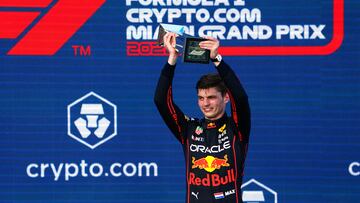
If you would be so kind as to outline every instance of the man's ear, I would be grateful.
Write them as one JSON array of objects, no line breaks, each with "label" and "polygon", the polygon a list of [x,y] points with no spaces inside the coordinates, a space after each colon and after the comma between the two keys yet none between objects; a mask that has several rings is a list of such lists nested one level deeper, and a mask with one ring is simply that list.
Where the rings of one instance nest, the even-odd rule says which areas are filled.
[{"label": "man's ear", "polygon": [[226,104],[227,103],[230,101],[229,93],[227,91],[224,96],[224,100]]}]

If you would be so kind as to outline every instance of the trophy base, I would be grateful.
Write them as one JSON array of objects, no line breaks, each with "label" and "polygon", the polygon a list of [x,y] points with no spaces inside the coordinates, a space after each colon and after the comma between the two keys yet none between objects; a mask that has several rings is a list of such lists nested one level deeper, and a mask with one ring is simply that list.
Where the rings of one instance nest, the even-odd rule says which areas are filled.
[{"label": "trophy base", "polygon": [[191,37],[186,37],[185,40],[183,59],[183,62],[190,63],[199,63],[208,64],[210,60],[210,51],[199,47],[199,43],[202,41],[206,41],[207,40],[203,38]]}]

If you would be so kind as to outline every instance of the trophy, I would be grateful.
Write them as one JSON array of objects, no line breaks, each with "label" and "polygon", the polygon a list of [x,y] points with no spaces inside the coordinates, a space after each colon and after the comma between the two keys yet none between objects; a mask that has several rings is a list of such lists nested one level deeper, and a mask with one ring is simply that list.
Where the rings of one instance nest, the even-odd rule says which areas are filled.
[{"label": "trophy", "polygon": [[160,24],[159,26],[158,39],[158,43],[156,44],[163,46],[164,44],[163,39],[164,35],[168,32],[172,32],[176,34],[176,44],[174,48],[176,49],[178,53],[182,54],[183,58],[183,62],[194,63],[205,63],[205,64],[209,63],[210,59],[210,51],[199,47],[199,43],[202,41],[206,41],[206,39],[198,37],[196,37],[186,34],[185,31],[184,26],[169,24]]}]

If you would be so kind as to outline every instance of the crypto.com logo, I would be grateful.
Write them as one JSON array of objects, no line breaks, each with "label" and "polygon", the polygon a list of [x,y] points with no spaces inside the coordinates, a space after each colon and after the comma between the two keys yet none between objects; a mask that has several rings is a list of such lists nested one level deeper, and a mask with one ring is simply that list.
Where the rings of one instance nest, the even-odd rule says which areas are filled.
[{"label": "crypto.com logo", "polygon": [[348,170],[350,175],[355,176],[360,176],[360,162],[353,162],[349,165]]},{"label": "crypto.com logo", "polygon": [[[50,56],[55,54],[77,31],[102,5],[106,0],[55,0],[54,3],[50,0],[0,0],[0,9],[6,8],[6,11],[0,11],[0,39],[17,39],[24,31],[28,27],[35,21],[35,23],[27,33],[8,51],[7,55],[45,55]],[[45,14],[40,16],[41,12],[36,10],[42,9],[44,10],[48,8],[50,9]],[[11,8],[19,8],[24,10],[16,11],[8,11]],[[27,11],[32,9],[35,11]]]},{"label": "crypto.com logo", "polygon": [[[341,46],[344,36],[344,0],[328,0],[333,2],[333,7],[332,11],[333,15],[332,20],[333,24],[332,33],[332,38],[330,42],[325,45],[320,45],[312,46],[314,45],[294,46],[286,46],[282,45],[278,46],[274,45],[275,46],[223,46],[219,47],[219,52],[224,56],[279,56],[302,55],[328,55],[333,53]],[[156,41],[127,41],[127,56],[163,56],[167,55],[165,48],[158,46]]]},{"label": "crypto.com logo", "polygon": [[117,107],[112,103],[106,99],[93,92],[91,92],[71,103],[67,108],[67,115],[68,135],[76,140],[92,149],[93,149],[109,140],[117,135]]}]

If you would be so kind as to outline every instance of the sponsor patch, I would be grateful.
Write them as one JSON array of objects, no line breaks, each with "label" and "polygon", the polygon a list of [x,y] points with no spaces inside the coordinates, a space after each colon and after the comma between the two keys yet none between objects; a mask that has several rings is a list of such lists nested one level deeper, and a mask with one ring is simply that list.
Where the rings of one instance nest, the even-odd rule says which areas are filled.
[{"label": "sponsor patch", "polygon": [[223,126],[218,129],[218,132],[222,133],[225,129],[226,128],[226,124],[223,125]]},{"label": "sponsor patch", "polygon": [[202,127],[198,126],[197,127],[195,131],[196,134],[199,135],[202,133],[203,133],[203,131]]}]

